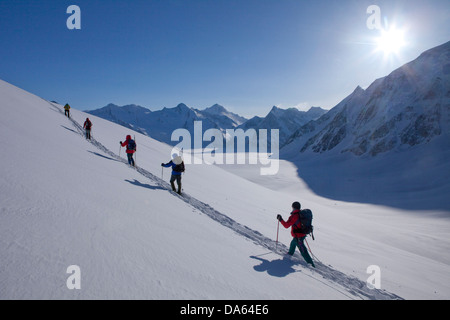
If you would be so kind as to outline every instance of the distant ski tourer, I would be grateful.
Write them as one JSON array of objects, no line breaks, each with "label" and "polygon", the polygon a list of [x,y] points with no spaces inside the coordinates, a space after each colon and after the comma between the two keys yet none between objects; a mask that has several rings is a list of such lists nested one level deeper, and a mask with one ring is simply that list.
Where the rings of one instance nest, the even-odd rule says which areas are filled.
[{"label": "distant ski tourer", "polygon": [[128,162],[131,166],[135,167],[135,162],[133,158],[133,154],[135,153],[137,149],[135,141],[132,139],[131,135],[127,135],[126,137],[126,141],[124,142],[120,141],[120,145],[123,147],[126,147],[126,153],[128,158]]},{"label": "distant ski tourer", "polygon": [[91,135],[92,123],[89,118],[87,118],[84,124],[83,128],[85,129],[86,135],[86,139],[90,140],[91,139]]},{"label": "distant ski tourer", "polygon": [[[162,163],[161,166],[167,168],[171,167],[172,169],[172,173],[170,182],[173,191],[176,192],[181,195],[182,185],[181,180],[183,171],[184,173],[185,171],[185,166],[182,157],[176,154],[173,155],[173,160],[166,164]],[[175,185],[175,181],[177,182],[178,190],[176,190]]]},{"label": "distant ski tourer", "polygon": [[66,104],[64,107],[65,112],[65,116],[69,117],[70,119],[70,110],[71,108],[69,104]]}]

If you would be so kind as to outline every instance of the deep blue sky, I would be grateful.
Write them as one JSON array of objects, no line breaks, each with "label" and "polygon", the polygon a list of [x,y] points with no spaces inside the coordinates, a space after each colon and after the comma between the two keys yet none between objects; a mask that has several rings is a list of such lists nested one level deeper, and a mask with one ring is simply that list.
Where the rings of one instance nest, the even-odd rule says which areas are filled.
[{"label": "deep blue sky", "polygon": [[[320,106],[330,109],[354,90],[357,85],[364,87],[418,56],[421,52],[450,40],[450,2],[446,0],[398,0],[378,1],[372,0],[312,1],[290,0],[134,0],[0,0],[0,78],[47,99],[69,104],[80,110],[100,108],[111,102],[121,105],[134,103],[155,110],[165,107],[173,107],[182,102],[189,106],[202,109],[218,103],[237,113],[247,116],[264,115],[275,105],[285,108],[293,106]],[[379,32],[367,28],[367,6],[377,4],[385,21],[405,30],[406,45],[398,55],[387,58],[380,52],[375,52],[374,39]],[[72,3],[81,7],[81,30],[67,30],[66,21],[70,15],[65,12]]]}]

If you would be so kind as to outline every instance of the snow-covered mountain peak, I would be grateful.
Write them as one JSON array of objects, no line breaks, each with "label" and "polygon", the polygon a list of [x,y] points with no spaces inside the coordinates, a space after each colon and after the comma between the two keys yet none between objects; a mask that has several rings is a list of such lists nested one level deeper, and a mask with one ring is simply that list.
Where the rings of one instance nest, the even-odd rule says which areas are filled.
[{"label": "snow-covered mountain peak", "polygon": [[175,109],[185,111],[189,111],[190,109],[187,105],[183,103],[179,103],[175,108]]},{"label": "snow-covered mountain peak", "polygon": [[355,95],[360,95],[365,93],[365,91],[362,87],[358,85],[355,89],[352,94]]},{"label": "snow-covered mountain peak", "polygon": [[219,128],[225,129],[229,129],[234,128],[238,126],[247,121],[247,119],[235,113],[229,111],[224,107],[218,104],[214,104],[214,105],[201,111],[197,110],[200,114],[213,119],[217,122]]},{"label": "snow-covered mountain peak", "polygon": [[220,115],[229,112],[223,106],[218,104],[214,104],[214,105],[210,107],[203,110],[203,112]]},{"label": "snow-covered mountain peak", "polygon": [[[376,80],[365,90],[358,86],[354,91],[327,114],[305,128],[301,128],[289,139],[290,145],[285,147],[285,152],[294,155],[297,148],[301,153],[309,151],[316,153],[332,152],[337,153],[343,153],[350,152],[358,156],[365,155],[374,156],[394,150],[398,151],[410,147],[429,142],[444,133],[449,133],[450,123],[450,72],[445,71],[450,68],[450,42],[436,48],[429,50],[413,61],[395,70],[387,76]],[[449,143],[445,141],[441,148],[450,148]]]}]

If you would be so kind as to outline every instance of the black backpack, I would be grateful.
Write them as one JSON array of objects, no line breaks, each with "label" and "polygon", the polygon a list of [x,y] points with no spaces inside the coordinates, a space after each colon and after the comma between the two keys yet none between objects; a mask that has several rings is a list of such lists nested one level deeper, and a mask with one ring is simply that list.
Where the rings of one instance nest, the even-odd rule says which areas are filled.
[{"label": "black backpack", "polygon": [[181,164],[175,166],[173,170],[173,171],[177,172],[181,172],[181,173],[185,172],[185,166],[183,161]]},{"label": "black backpack", "polygon": [[312,211],[309,209],[303,209],[305,210],[301,210],[298,214],[300,218],[299,220],[299,224],[301,224],[301,227],[297,227],[296,230],[297,232],[305,234],[305,235],[312,234],[313,232],[314,227],[312,226],[312,222],[313,216]]},{"label": "black backpack", "polygon": [[128,141],[127,149],[130,150],[136,150],[136,145],[135,141],[131,139],[131,140]]}]

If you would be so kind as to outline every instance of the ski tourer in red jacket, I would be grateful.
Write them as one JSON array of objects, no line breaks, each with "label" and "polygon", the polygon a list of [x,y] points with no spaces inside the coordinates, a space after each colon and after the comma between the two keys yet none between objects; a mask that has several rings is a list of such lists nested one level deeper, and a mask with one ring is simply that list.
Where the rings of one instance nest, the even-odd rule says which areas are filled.
[{"label": "ski tourer in red jacket", "polygon": [[136,144],[134,140],[132,140],[131,135],[127,135],[126,137],[126,141],[124,142],[120,141],[120,145],[127,148],[126,151],[127,156],[129,165],[135,167],[135,162],[133,158],[133,155],[136,151]]},{"label": "ski tourer in red jacket", "polygon": [[306,235],[302,233],[298,232],[298,230],[302,228],[301,227],[300,217],[298,213],[300,212],[300,209],[296,209],[292,211],[290,216],[288,220],[286,221],[282,220],[281,218],[280,223],[286,228],[292,227],[291,230],[291,234],[294,238],[298,238],[305,237]]},{"label": "ski tourer in red jacket", "polygon": [[132,139],[131,135],[127,135],[126,137],[126,141],[122,143],[121,141],[121,146],[123,147],[127,147],[126,152],[128,154],[133,154],[137,151],[134,149],[132,149],[128,148],[129,143]]},{"label": "ski tourer in red jacket", "polygon": [[286,228],[292,227],[291,234],[293,237],[287,254],[290,256],[294,255],[295,250],[296,246],[305,260],[309,264],[314,267],[316,267],[304,244],[304,242],[306,235],[298,231],[302,228],[299,213],[301,209],[301,205],[299,202],[295,202],[291,205],[293,210],[288,220],[284,221],[281,215],[277,216],[278,221]]}]

